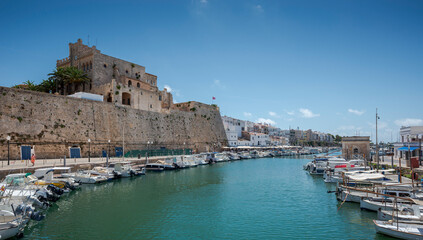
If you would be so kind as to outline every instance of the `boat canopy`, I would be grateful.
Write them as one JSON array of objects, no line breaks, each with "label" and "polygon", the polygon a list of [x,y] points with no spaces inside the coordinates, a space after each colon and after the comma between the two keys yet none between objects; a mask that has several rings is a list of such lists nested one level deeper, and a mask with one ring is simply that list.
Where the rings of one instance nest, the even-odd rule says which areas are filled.
[{"label": "boat canopy", "polygon": [[382,179],[386,177],[382,174],[378,173],[367,174],[369,173],[364,173],[360,174],[356,174],[348,176],[351,180],[358,181],[366,181],[371,180]]},{"label": "boat canopy", "polygon": [[410,151],[408,150],[413,151],[420,148],[416,147],[409,147],[411,148],[407,147],[400,147],[402,148],[398,148],[398,150],[403,151]]}]

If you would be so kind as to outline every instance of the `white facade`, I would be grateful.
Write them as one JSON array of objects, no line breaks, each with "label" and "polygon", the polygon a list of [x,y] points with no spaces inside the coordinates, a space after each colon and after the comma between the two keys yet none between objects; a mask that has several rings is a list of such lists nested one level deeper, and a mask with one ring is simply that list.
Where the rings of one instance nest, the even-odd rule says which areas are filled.
[{"label": "white facade", "polygon": [[252,142],[253,146],[266,146],[270,144],[270,140],[269,135],[261,133],[252,133],[254,132],[250,133],[250,141]]},{"label": "white facade", "polygon": [[234,147],[238,146],[238,137],[237,132],[235,126],[229,126],[225,127],[225,134],[226,132],[229,147]]},{"label": "white facade", "polygon": [[[411,158],[409,157],[414,157],[419,156],[419,150],[421,146],[421,143],[423,139],[423,126],[410,126],[408,127],[401,127],[400,130],[400,142],[394,144],[394,154],[396,158],[409,159]],[[405,151],[399,149],[403,149],[405,146]],[[407,150],[410,149],[410,151]]]},{"label": "white facade", "polygon": [[251,141],[245,140],[238,140],[238,146],[253,146]]},{"label": "white facade", "polygon": [[246,131],[245,128],[245,121],[240,120],[225,116],[222,116],[222,118],[223,124],[225,129],[230,129],[230,131],[232,131],[236,132],[238,138],[242,136],[242,131]]}]

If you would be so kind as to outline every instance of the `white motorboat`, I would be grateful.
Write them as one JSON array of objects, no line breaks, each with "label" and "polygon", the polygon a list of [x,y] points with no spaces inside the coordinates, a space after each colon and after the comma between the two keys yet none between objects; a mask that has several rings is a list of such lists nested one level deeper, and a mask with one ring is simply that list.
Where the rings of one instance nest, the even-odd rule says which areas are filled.
[{"label": "white motorboat", "polygon": [[110,180],[110,179],[114,179],[116,177],[113,170],[109,168],[98,166],[92,169],[87,171],[88,172],[94,175],[100,175],[105,177]]},{"label": "white motorboat", "polygon": [[146,163],[145,169],[148,171],[164,171],[165,168],[163,164],[157,163],[148,163],[147,165]]},{"label": "white motorboat", "polygon": [[393,237],[401,239],[423,239],[423,224],[407,223],[400,222],[394,221],[387,221],[373,220],[374,224],[375,224],[376,232],[384,234]]},{"label": "white motorboat", "polygon": [[70,173],[63,173],[62,176],[66,178],[73,178],[75,181],[76,182],[83,184],[93,184],[105,182],[109,179],[104,176],[92,174],[88,172],[78,171],[80,172]]},{"label": "white motorboat", "polygon": [[40,180],[45,182],[45,184],[52,184],[61,188],[65,187],[73,190],[79,186],[79,184],[75,182],[76,181],[72,178],[67,178],[62,176],[62,173],[71,173],[71,168],[69,167],[55,167],[51,168],[44,168],[36,169],[33,175],[39,179]]},{"label": "white motorboat", "polygon": [[197,165],[206,165],[209,163],[206,160],[206,155],[202,154],[196,154],[198,155],[193,155],[194,158]]}]

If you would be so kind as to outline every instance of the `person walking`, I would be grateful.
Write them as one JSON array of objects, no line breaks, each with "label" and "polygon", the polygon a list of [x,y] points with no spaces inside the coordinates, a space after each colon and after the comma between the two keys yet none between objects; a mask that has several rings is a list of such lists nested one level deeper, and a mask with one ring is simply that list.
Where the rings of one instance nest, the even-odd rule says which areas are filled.
[{"label": "person walking", "polygon": [[31,159],[32,166],[36,165],[35,164],[35,160],[36,160],[35,154],[32,154]]}]

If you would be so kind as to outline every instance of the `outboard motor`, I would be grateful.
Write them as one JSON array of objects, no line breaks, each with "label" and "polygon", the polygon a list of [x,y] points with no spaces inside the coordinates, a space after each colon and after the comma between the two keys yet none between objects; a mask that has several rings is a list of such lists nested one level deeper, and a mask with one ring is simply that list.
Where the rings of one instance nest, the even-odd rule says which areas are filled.
[{"label": "outboard motor", "polygon": [[44,219],[45,217],[45,215],[40,212],[36,211],[35,212],[34,210],[30,216],[31,219],[36,221],[40,221]]},{"label": "outboard motor", "polygon": [[[55,202],[58,200],[59,200],[60,196],[51,192],[45,188],[44,188],[37,190],[35,193],[35,195],[40,196],[44,199],[48,201]],[[41,200],[40,198],[37,199]]]},{"label": "outboard motor", "polygon": [[65,188],[67,188],[71,190],[76,190],[76,187],[73,185],[67,182],[65,182]]},{"label": "outboard motor", "polygon": [[49,184],[51,185],[48,185],[47,189],[58,195],[62,195],[64,193],[63,189],[58,188],[60,187],[54,186],[53,184]]},{"label": "outboard motor", "polygon": [[23,214],[24,210],[25,210],[26,206],[25,204],[22,204],[18,205],[15,209],[15,214],[19,215]]},{"label": "outboard motor", "polygon": [[47,200],[42,197],[43,196],[38,196],[38,198],[34,196],[30,196],[29,195],[28,200],[31,201],[33,206],[38,207],[43,209],[47,209],[50,205]]}]

